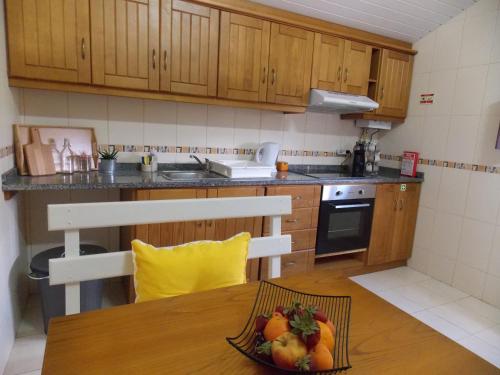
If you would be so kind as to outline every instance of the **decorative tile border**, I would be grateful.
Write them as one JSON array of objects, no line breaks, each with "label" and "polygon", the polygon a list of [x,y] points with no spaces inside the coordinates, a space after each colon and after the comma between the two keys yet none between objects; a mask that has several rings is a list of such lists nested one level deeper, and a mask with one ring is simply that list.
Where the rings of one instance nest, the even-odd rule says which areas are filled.
[{"label": "decorative tile border", "polygon": [[12,145],[8,145],[10,146],[1,147],[0,150],[0,159],[3,158],[7,157],[13,154],[14,152],[14,146]]},{"label": "decorative tile border", "polygon": [[[144,152],[167,153],[188,153],[186,154],[196,153],[217,155],[253,155],[255,151],[253,148],[232,148],[210,147],[181,146],[145,145],[122,145],[120,144],[108,145],[99,145],[99,150],[117,150],[120,152]],[[300,156],[323,157],[336,157],[335,152],[304,150],[280,150],[280,156]]]},{"label": "decorative tile border", "polygon": [[[450,168],[467,170],[476,172],[495,173],[500,174],[500,167],[495,166],[491,166],[476,164],[463,163],[459,162],[438,160],[434,159],[426,159],[420,158],[417,164],[434,166],[446,168]],[[386,160],[398,161],[402,161],[402,156],[396,155],[381,154],[381,159]]]}]

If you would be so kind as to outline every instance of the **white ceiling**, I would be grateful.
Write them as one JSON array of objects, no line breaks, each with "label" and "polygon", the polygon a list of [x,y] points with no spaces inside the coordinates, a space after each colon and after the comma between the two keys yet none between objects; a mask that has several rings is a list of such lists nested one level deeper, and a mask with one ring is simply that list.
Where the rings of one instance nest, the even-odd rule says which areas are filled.
[{"label": "white ceiling", "polygon": [[476,2],[478,0],[251,0],[256,2],[336,23],[411,42],[414,42],[446,22]]}]

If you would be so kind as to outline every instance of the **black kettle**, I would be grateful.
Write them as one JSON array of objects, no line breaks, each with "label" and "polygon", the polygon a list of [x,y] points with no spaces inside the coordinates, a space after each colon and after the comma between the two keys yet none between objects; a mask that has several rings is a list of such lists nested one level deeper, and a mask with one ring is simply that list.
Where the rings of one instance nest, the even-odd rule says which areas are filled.
[{"label": "black kettle", "polygon": [[353,158],[352,173],[352,177],[362,177],[364,176],[365,166],[365,147],[364,143],[360,142],[357,142],[354,148]]}]

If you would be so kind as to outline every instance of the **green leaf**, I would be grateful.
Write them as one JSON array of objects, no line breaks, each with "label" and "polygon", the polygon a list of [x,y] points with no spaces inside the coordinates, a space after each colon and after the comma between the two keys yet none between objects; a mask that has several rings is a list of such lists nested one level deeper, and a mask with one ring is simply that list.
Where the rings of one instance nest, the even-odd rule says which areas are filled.
[{"label": "green leaf", "polygon": [[273,342],[267,341],[262,344],[256,347],[256,352],[259,354],[271,355],[271,351],[272,343]]}]

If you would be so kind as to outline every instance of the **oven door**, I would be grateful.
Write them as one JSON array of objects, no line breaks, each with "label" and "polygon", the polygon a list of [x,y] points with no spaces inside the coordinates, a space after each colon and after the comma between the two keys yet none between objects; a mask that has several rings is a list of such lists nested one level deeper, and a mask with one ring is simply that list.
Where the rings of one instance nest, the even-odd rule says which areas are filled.
[{"label": "oven door", "polygon": [[316,254],[318,255],[367,248],[369,243],[372,222],[374,199],[361,199],[356,200],[322,201],[320,208],[319,222],[317,239]]}]

